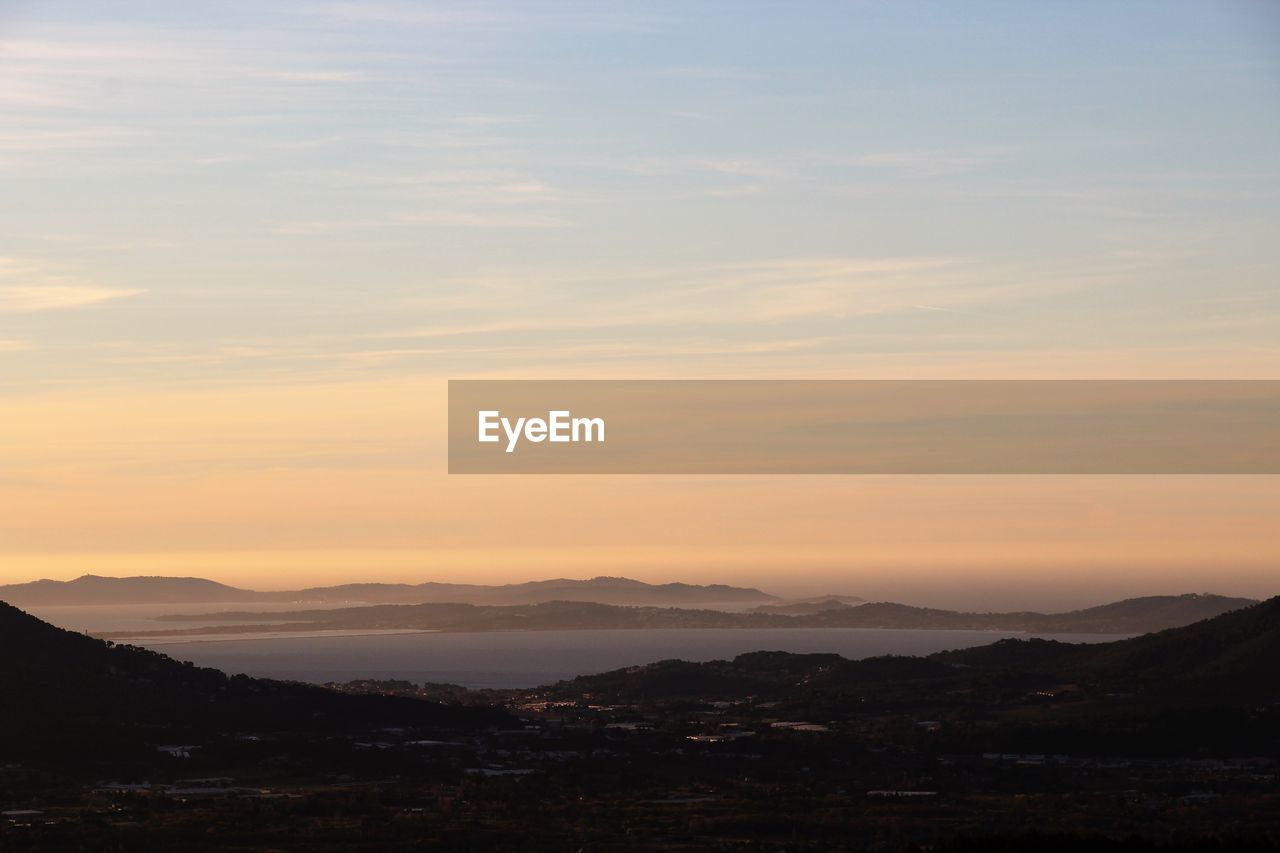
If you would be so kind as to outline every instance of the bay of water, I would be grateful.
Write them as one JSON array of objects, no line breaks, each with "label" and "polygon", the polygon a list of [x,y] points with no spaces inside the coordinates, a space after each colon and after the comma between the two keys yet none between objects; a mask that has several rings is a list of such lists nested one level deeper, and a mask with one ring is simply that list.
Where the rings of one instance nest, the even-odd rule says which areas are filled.
[{"label": "bay of water", "polygon": [[[833,652],[852,659],[886,654],[917,655],[992,643],[1001,638],[1027,635],[976,631],[833,629],[688,629],[535,631],[471,633],[431,633],[177,643],[149,642],[145,645],[174,657],[234,673],[317,682],[373,678],[449,682],[471,687],[530,687],[587,674],[674,658],[699,661],[730,658],[749,651]],[[1092,634],[1044,636],[1070,642],[1097,642],[1120,637]]]},{"label": "bay of water", "polygon": [[[765,650],[835,653],[854,659],[887,654],[919,655],[992,643],[1002,638],[1038,636],[1069,642],[1105,642],[1129,635],[1071,634],[1030,635],[1014,632],[824,628],[781,628],[777,629],[701,629],[510,631],[481,633],[403,633],[348,636],[315,636],[199,641],[133,641],[173,657],[232,673],[321,683],[367,678],[449,682],[473,688],[532,687],[582,675],[675,658],[697,661],[727,659],[746,652]],[[62,627],[85,631],[118,631],[160,627],[152,618],[160,612],[196,612],[191,607],[140,606],[29,608],[33,614]]]}]

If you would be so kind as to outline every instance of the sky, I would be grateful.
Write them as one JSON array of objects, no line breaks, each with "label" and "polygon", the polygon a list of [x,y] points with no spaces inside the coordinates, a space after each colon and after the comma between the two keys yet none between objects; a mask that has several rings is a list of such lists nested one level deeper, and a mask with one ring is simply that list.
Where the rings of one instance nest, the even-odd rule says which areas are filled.
[{"label": "sky", "polygon": [[1257,596],[1280,593],[1277,477],[451,477],[445,473],[445,380],[457,378],[1280,378],[1280,7],[1266,2],[1001,3],[119,3],[3,1],[0,19],[0,583],[84,574],[195,574],[262,589],[351,580],[506,580],[601,574],[751,584],[784,592],[841,592],[930,603],[1072,605],[1128,594],[1209,590]]}]

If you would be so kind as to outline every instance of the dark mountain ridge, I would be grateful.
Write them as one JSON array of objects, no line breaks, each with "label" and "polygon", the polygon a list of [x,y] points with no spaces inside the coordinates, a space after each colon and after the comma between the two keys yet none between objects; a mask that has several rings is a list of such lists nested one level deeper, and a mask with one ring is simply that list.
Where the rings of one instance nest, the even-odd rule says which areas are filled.
[{"label": "dark mountain ridge", "polygon": [[224,673],[180,662],[150,650],[115,644],[51,626],[10,605],[0,601],[0,680],[7,700],[0,704],[0,758],[22,758],[51,751],[89,755],[136,751],[161,744],[195,742],[213,732],[273,730],[335,732],[357,727],[396,725],[474,728],[506,719],[500,712],[454,708],[415,700],[370,696],[347,696],[316,687]]},{"label": "dark mountain ridge", "polygon": [[1080,675],[1120,687],[1212,689],[1216,691],[1243,692],[1265,698],[1280,697],[1280,596],[1206,620],[1113,643],[1078,645],[1048,641],[1006,640],[988,646],[943,653],[937,657],[947,662],[989,668],[1000,666],[1039,667],[1067,675]]},{"label": "dark mountain ridge", "polygon": [[719,699],[744,695],[789,699],[818,692],[836,695],[881,684],[899,692],[917,690],[930,694],[973,691],[974,683],[1031,686],[1081,684],[1101,695],[1111,692],[1267,702],[1280,701],[1280,596],[1203,621],[1125,640],[1093,644],[1075,644],[1036,639],[1005,639],[987,646],[938,653],[924,658],[891,656],[853,661],[836,655],[757,652],[738,656],[731,661],[690,662],[673,660],[572,679],[550,688],[554,694],[577,695],[584,693],[616,699],[684,696],[688,698]]}]

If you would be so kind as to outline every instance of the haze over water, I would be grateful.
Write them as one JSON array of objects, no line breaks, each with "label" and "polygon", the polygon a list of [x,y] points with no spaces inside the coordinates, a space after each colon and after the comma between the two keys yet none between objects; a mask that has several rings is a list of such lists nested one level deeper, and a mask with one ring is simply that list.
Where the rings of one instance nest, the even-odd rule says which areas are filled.
[{"label": "haze over water", "polygon": [[[867,629],[653,629],[649,630],[592,630],[466,633],[426,633],[174,643],[144,643],[149,647],[179,659],[233,673],[315,682],[342,681],[364,678],[457,683],[470,688],[532,687],[578,676],[676,658],[692,661],[727,659],[752,651],[777,650],[801,653],[835,653],[853,659],[882,655],[922,655],[950,649],[984,645],[1006,637],[1028,636],[1014,632]],[[1104,642],[1128,635],[1067,634],[1043,636],[1068,642]]]},{"label": "haze over water", "polygon": [[[563,630],[546,631],[428,632],[239,639],[132,641],[173,657],[232,673],[318,683],[368,678],[456,683],[468,688],[512,688],[537,686],[582,675],[676,658],[693,661],[727,659],[752,651],[775,650],[802,653],[834,653],[853,659],[881,655],[924,655],[944,650],[983,645],[1005,638],[1031,636],[1013,631],[980,631],[813,628],[783,628],[763,630],[729,629]],[[155,629],[154,616],[174,610],[172,605],[30,607],[37,616],[69,629],[100,631]],[[1046,634],[1038,636],[1069,642],[1103,642],[1129,636],[1113,634]],[[183,605],[190,613],[224,608],[216,605]],[[278,605],[250,605],[242,609],[280,609]]]}]

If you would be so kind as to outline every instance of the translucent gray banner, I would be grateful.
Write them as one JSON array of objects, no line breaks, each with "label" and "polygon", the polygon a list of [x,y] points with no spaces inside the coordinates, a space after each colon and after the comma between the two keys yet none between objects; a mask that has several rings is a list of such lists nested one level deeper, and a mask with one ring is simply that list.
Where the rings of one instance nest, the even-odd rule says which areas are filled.
[{"label": "translucent gray banner", "polygon": [[1180,381],[992,381],[588,380],[455,380],[449,382],[449,472],[462,474],[1280,474],[1280,380]]}]

